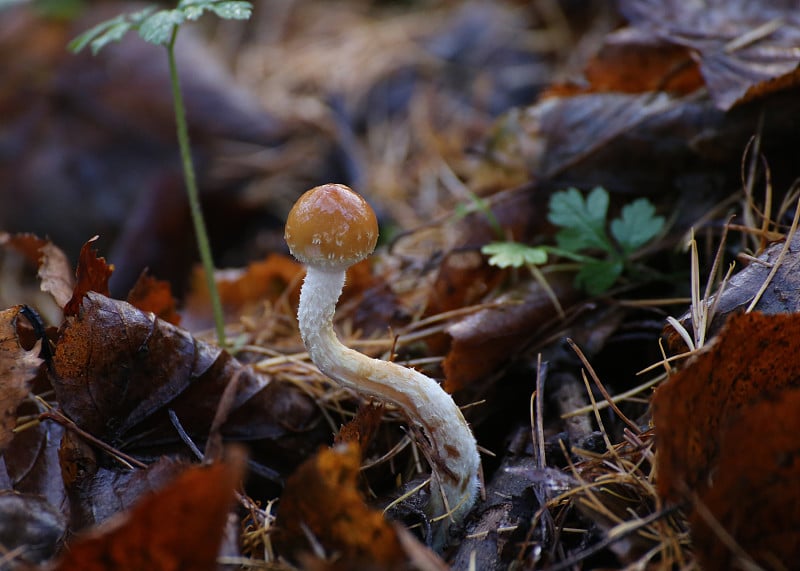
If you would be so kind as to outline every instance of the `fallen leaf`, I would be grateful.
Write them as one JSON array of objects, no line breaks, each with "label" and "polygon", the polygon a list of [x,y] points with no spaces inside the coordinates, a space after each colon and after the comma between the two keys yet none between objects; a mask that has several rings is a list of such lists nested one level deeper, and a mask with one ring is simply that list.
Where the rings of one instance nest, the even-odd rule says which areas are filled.
[{"label": "fallen leaf", "polygon": [[11,247],[21,253],[33,266],[37,267],[41,290],[52,295],[58,306],[62,309],[72,296],[74,287],[74,278],[71,264],[62,250],[49,241],[30,233],[12,234],[2,232],[0,236],[0,244],[6,247]]},{"label": "fallen leaf", "polygon": [[[13,490],[19,492],[38,496],[60,509],[66,505],[66,492],[59,464],[58,451],[64,431],[61,426],[51,422],[41,422],[17,433],[3,455]],[[38,412],[34,406],[23,406],[22,412],[29,414]]]},{"label": "fallen leaf", "polygon": [[[55,348],[52,381],[61,409],[80,427],[98,437],[116,443],[124,440],[128,447],[147,447],[150,453],[164,453],[157,447],[178,441],[178,434],[168,415],[172,410],[188,435],[203,440],[207,435],[223,392],[234,375],[238,373],[238,385],[229,418],[222,426],[223,437],[256,441],[271,446],[279,445],[283,453],[275,461],[292,467],[299,457],[320,444],[316,432],[309,432],[317,413],[314,403],[291,383],[282,383],[256,373],[217,347],[195,339],[187,331],[144,313],[127,303],[90,292],[84,298],[79,315],[67,319]],[[301,432],[309,440],[300,445],[291,438]]]},{"label": "fallen leaf", "polygon": [[[550,320],[557,316],[557,311],[549,297],[536,282],[526,282],[524,290],[512,292],[496,300],[498,305],[484,309],[460,319],[447,327],[446,331],[451,340],[450,348],[443,363],[445,375],[445,389],[449,392],[456,392],[485,377],[496,372],[502,367],[511,363],[513,358],[541,334]],[[550,276],[548,280],[562,304],[568,304],[577,297],[577,292],[572,285],[572,277],[565,274]]]},{"label": "fallen leaf", "polygon": [[[692,93],[703,87],[703,81],[696,64],[691,58],[689,50],[683,46],[674,45],[628,28],[607,36],[604,44],[598,54],[589,62],[585,73],[591,92],[609,92],[642,93],[665,91],[680,95]],[[548,90],[552,95],[557,90]]]},{"label": "fallen leaf", "polygon": [[49,242],[40,249],[41,255],[39,263],[38,277],[41,281],[41,290],[52,295],[58,306],[63,309],[72,297],[75,285],[72,266],[63,250]]},{"label": "fallen leaf", "polygon": [[162,488],[187,468],[187,463],[164,457],[144,469],[132,470],[98,463],[93,448],[76,435],[66,431],[59,452],[59,459],[69,501],[70,531],[75,533],[91,526],[99,524],[119,513],[128,510],[145,494]]},{"label": "fallen leaf", "polygon": [[348,422],[341,427],[335,438],[335,444],[346,443],[353,443],[358,444],[360,450],[366,450],[371,442],[377,430],[381,424],[385,408],[382,404],[362,403],[359,407],[354,417]]},{"label": "fallen leaf", "polygon": [[699,65],[709,92],[720,109],[727,110],[739,103],[800,83],[798,43],[800,39],[800,19],[796,11],[796,4],[790,0],[751,2],[747,0],[716,0],[700,3],[689,3],[678,0],[624,0],[620,5],[620,12],[641,32],[668,42],[691,49]]},{"label": "fallen leaf", "polygon": [[39,496],[5,491],[0,493],[0,541],[4,554],[4,569],[9,561],[6,557],[11,553],[14,560],[14,569],[21,562],[40,563],[52,557],[66,532],[66,521],[61,511]]},{"label": "fallen leaf", "polygon": [[483,255],[477,251],[455,252],[447,255],[440,265],[431,293],[427,313],[431,315],[465,307],[479,301],[501,281],[504,273],[496,268],[489,265]]},{"label": "fallen leaf", "polygon": [[797,386],[800,381],[800,360],[796,358],[800,348],[800,314],[767,315],[752,313],[732,315],[715,340],[657,389],[652,399],[653,417],[656,432],[658,456],[657,484],[659,495],[674,502],[684,500],[694,492],[702,496],[709,487],[718,464],[718,457],[723,430],[734,418],[745,413],[745,408],[762,399],[769,398],[784,388]]},{"label": "fallen leaf", "polygon": [[114,268],[106,263],[105,258],[99,257],[92,245],[99,237],[95,236],[86,242],[81,249],[80,255],[76,271],[77,281],[71,298],[64,307],[64,316],[72,316],[77,314],[84,296],[90,291],[96,292],[108,296],[109,292],[108,282]]},{"label": "fallen leaf", "polygon": [[221,352],[219,348],[197,342],[185,331],[144,313],[127,303],[113,300],[94,292],[88,292],[83,299],[80,313],[66,321],[56,346],[53,361],[54,370],[53,387],[64,412],[81,427],[99,437],[117,439],[157,410],[165,406],[211,369]]},{"label": "fallen leaf", "polygon": [[[747,563],[755,563],[765,569],[787,569],[795,567],[800,559],[800,488],[796,485],[800,478],[800,389],[793,388],[781,391],[741,410],[741,414],[731,418],[721,432],[719,439],[719,451],[712,485],[698,498],[715,521],[713,526],[697,507],[691,516],[692,545],[703,570],[720,571],[737,568],[747,568]],[[717,526],[723,528],[750,561],[746,561],[720,537]]]},{"label": "fallen leaf", "polygon": [[6,449],[14,437],[13,430],[17,424],[17,411],[19,406],[29,393],[31,384],[36,376],[43,361],[38,357],[38,345],[33,351],[27,351],[21,346],[16,329],[16,322],[20,314],[21,306],[17,306],[0,312],[0,378],[3,382],[0,386],[0,454]]},{"label": "fallen leaf", "polygon": [[384,518],[381,512],[372,510],[365,504],[356,484],[360,471],[360,454],[357,444],[337,445],[332,449],[324,448],[298,468],[287,481],[276,518],[276,544],[284,556],[295,559],[317,553],[313,543],[317,543],[328,554],[346,563],[347,569],[407,569],[406,559],[395,530]]},{"label": "fallen leaf", "polygon": [[142,272],[127,297],[127,302],[144,312],[152,312],[160,319],[174,325],[179,325],[181,319],[176,307],[176,301],[172,294],[171,286],[168,282],[151,277],[147,272]]},{"label": "fallen leaf", "polygon": [[[298,288],[294,298],[299,297],[299,286],[303,266],[289,257],[272,253],[266,259],[248,264],[247,268],[239,270],[224,270],[215,272],[215,279],[226,315],[233,319],[237,319],[253,305],[261,306],[266,301],[276,301],[286,290],[290,284],[297,284]],[[190,291],[185,302],[183,311],[184,323],[187,328],[194,331],[209,327],[213,322],[207,284],[202,268],[196,267],[192,274]]]},{"label": "fallen leaf", "polygon": [[170,571],[178,570],[212,571],[217,569],[217,557],[236,488],[239,484],[243,474],[245,461],[244,454],[237,452],[225,461],[206,466],[189,468],[161,490],[144,496],[130,511],[114,517],[87,534],[78,536],[65,551],[61,559],[50,568],[54,571]]}]

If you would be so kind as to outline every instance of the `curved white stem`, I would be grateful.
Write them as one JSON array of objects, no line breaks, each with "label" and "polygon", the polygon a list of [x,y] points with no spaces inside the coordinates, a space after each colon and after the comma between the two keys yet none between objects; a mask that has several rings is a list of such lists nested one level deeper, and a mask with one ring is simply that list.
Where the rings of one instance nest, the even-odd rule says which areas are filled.
[{"label": "curved white stem", "polygon": [[298,318],[302,338],[312,360],[323,373],[345,387],[381,400],[389,401],[400,407],[412,422],[418,425],[424,438],[421,448],[432,467],[433,474],[428,515],[433,518],[447,514],[441,522],[434,537],[434,543],[441,547],[446,541],[450,524],[462,520],[474,504],[478,488],[478,473],[480,461],[475,439],[460,410],[451,397],[434,380],[415,370],[390,362],[370,358],[343,345],[335,334],[332,321],[336,305],[344,284],[345,271],[309,267],[301,291]]}]

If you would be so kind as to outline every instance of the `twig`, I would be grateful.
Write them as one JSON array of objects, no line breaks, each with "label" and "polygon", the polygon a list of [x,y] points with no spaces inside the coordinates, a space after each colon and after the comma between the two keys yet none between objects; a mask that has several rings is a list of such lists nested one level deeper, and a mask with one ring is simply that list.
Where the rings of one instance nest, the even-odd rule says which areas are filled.
[{"label": "twig", "polygon": [[144,469],[148,467],[146,464],[122,452],[106,443],[82,429],[73,421],[57,410],[51,410],[40,413],[39,420],[51,420],[74,432],[80,436],[98,447],[119,461],[129,469],[138,468]]}]

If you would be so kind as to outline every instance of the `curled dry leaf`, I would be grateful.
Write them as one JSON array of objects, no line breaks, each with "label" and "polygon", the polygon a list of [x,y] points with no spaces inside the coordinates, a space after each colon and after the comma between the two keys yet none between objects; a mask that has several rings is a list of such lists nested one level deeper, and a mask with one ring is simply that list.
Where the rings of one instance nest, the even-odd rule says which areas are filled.
[{"label": "curled dry leaf", "polygon": [[53,384],[59,402],[64,412],[82,428],[101,438],[116,441],[150,431],[145,442],[152,446],[178,438],[167,416],[167,408],[173,410],[188,434],[200,438],[207,434],[223,391],[234,374],[240,371],[232,414],[221,430],[225,436],[252,440],[262,438],[277,440],[291,431],[306,429],[314,412],[313,404],[291,385],[276,382],[257,374],[217,347],[197,340],[184,330],[144,313],[127,303],[89,292],[83,300],[80,313],[65,323],[55,350]]},{"label": "curled dry leaf", "polygon": [[189,468],[162,489],[143,498],[128,512],[120,514],[72,542],[61,559],[48,569],[52,571],[172,571],[179,569],[198,571],[212,571],[217,569],[217,558],[235,491],[244,473],[245,457],[241,451],[236,451],[226,461],[207,466]]},{"label": "curled dry leaf", "polygon": [[0,381],[0,446],[0,452],[5,450],[14,437],[13,431],[17,423],[17,409],[30,390],[30,386],[37,373],[42,361],[38,356],[38,347],[31,351],[26,351],[20,344],[16,329],[16,323],[22,307],[18,306],[0,312]]},{"label": "curled dry leaf", "polygon": [[640,33],[692,50],[692,58],[697,60],[708,90],[716,105],[725,111],[740,103],[800,83],[798,44],[800,40],[800,19],[792,0],[781,0],[766,2],[750,2],[746,0],[713,0],[701,3],[689,3],[678,0],[625,0],[620,3],[621,12]]},{"label": "curled dry leaf", "polygon": [[41,290],[51,295],[59,308],[63,308],[72,297],[74,286],[74,278],[71,265],[65,253],[51,242],[29,233],[16,234],[0,233],[0,244],[6,247],[10,247],[21,253],[33,265],[37,267]]},{"label": "curled dry leaf", "polygon": [[280,503],[276,524],[278,530],[275,541],[282,554],[295,559],[315,553],[314,541],[330,555],[335,554],[349,565],[349,569],[407,569],[406,559],[395,530],[378,511],[374,511],[366,505],[357,487],[360,463],[360,453],[357,445],[352,444],[338,445],[332,449],[324,448],[298,468],[288,480]]},{"label": "curled dry leaf", "polygon": [[109,292],[108,282],[114,269],[112,265],[106,263],[105,258],[99,257],[92,245],[99,237],[95,236],[82,246],[76,271],[77,281],[71,298],[64,307],[65,316],[77,315],[83,297],[90,291],[96,292],[108,296]]}]

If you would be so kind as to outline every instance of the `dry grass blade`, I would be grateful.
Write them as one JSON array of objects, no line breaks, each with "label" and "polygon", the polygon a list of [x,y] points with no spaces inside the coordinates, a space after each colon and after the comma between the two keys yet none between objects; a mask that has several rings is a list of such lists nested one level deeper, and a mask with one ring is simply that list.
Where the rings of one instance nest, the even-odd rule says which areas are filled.
[{"label": "dry grass blade", "polygon": [[[641,432],[639,427],[625,415],[620,410],[588,361],[580,348],[576,345],[572,339],[567,339],[567,342],[579,358],[581,362],[592,378],[595,385],[601,393],[610,407],[620,419],[636,433]],[[593,408],[598,411],[593,395],[589,394],[592,401]]]},{"label": "dry grass blade", "polygon": [[784,244],[771,270],[746,310],[747,313],[751,312],[758,303],[780,267],[783,260],[785,258],[798,227],[798,222],[800,222],[800,198],[798,200],[791,226],[785,238]]}]

